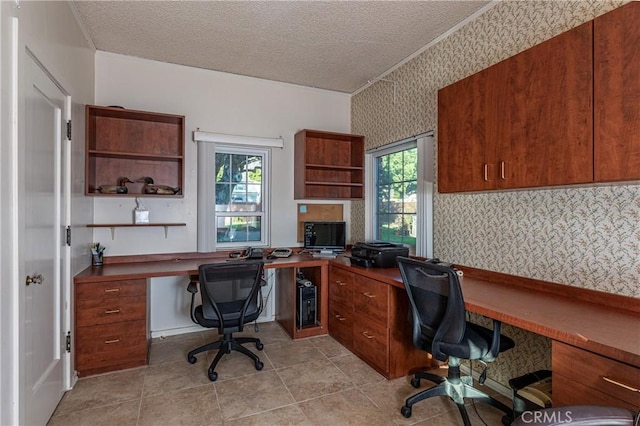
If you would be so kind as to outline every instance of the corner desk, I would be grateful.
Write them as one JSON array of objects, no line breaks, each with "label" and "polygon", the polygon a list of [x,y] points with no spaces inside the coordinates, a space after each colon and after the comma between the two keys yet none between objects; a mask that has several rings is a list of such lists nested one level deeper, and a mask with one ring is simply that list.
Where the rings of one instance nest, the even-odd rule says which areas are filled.
[{"label": "corner desk", "polygon": [[[552,358],[554,406],[574,404],[604,404],[637,409],[640,401],[640,299],[460,266],[464,273],[461,282],[467,310],[552,339]],[[430,359],[412,346],[408,316],[408,303],[398,268],[379,269],[351,266],[348,258],[343,256],[328,260],[295,253],[290,257],[267,261],[265,268],[275,268],[276,278],[276,320],[293,339],[329,334],[351,350],[387,378],[396,378],[432,364]],[[147,364],[149,338],[147,293],[148,277],[197,276],[199,264],[226,261],[225,254],[179,253],[180,254],[128,256],[106,259],[103,267],[88,267],[74,277],[75,297],[75,369],[82,376]],[[295,324],[295,274],[299,267],[318,288],[318,324],[300,329]]]}]

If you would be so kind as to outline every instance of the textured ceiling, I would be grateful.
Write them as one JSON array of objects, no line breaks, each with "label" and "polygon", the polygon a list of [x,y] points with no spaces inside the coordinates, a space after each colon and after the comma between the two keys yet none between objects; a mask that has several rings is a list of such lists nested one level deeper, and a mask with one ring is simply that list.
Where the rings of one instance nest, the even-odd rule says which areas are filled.
[{"label": "textured ceiling", "polygon": [[349,93],[354,92],[416,52],[433,40],[487,5],[485,1],[183,1],[74,1],[72,4],[97,50],[307,86]]}]

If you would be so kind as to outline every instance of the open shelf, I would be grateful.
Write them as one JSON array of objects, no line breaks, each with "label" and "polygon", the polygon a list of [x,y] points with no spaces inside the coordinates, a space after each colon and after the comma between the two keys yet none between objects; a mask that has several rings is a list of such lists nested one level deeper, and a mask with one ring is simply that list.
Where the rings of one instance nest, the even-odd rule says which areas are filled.
[{"label": "open shelf", "polygon": [[364,136],[328,132],[305,129],[295,134],[294,181],[294,199],[362,199],[364,195]]},{"label": "open shelf", "polygon": [[114,223],[112,224],[89,224],[85,226],[92,228],[110,228],[112,240],[115,238],[115,228],[124,227],[164,227],[165,235],[166,239],[168,235],[168,227],[186,226],[186,223],[148,223],[144,224],[118,223]]},{"label": "open shelf", "polygon": [[[144,196],[182,198],[184,191],[184,116],[151,112],[130,110],[113,107],[86,106],[86,177],[85,194],[90,196],[125,197]],[[179,187],[180,191],[174,195],[142,194],[143,182],[126,183],[128,190],[127,194],[102,193],[97,189],[102,185],[116,185],[119,177],[126,177],[133,181],[147,176],[152,178],[155,184]]]}]

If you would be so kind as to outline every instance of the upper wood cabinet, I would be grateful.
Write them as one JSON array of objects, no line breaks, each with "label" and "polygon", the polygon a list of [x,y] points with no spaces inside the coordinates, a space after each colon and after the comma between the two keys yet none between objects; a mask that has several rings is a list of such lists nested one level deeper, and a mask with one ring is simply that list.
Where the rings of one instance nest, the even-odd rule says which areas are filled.
[{"label": "upper wood cabinet", "polygon": [[595,127],[595,182],[634,180],[640,180],[640,47],[640,2],[631,2],[594,20],[594,82],[595,104],[594,115]]},{"label": "upper wood cabinet", "polygon": [[146,177],[151,177],[155,184],[181,188],[177,194],[164,196],[179,197],[183,196],[184,170],[184,116],[132,110],[112,107],[103,107],[86,105],[86,131],[85,194],[93,196],[145,196],[160,197],[164,195],[142,194],[143,183],[136,182],[127,184],[128,193],[124,194],[103,194],[97,189],[102,185],[116,185],[119,177],[126,177],[133,181]]},{"label": "upper wood cabinet", "polygon": [[469,77],[440,90],[438,94],[438,188],[440,192],[456,192],[545,186],[591,182],[593,174],[592,96],[592,23],[589,22],[540,44]]},{"label": "upper wood cabinet", "polygon": [[294,199],[362,199],[364,195],[364,136],[328,132],[304,129],[295,134],[294,181]]}]

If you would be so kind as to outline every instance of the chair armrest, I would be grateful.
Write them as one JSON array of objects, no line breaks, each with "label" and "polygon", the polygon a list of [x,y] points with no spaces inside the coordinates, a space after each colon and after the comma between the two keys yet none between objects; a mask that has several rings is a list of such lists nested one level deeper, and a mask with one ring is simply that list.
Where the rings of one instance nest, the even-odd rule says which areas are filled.
[{"label": "chair armrest", "polygon": [[187,287],[187,291],[191,294],[190,315],[192,322],[198,324],[198,323],[195,317],[195,295],[198,291],[198,282],[191,279]]}]

